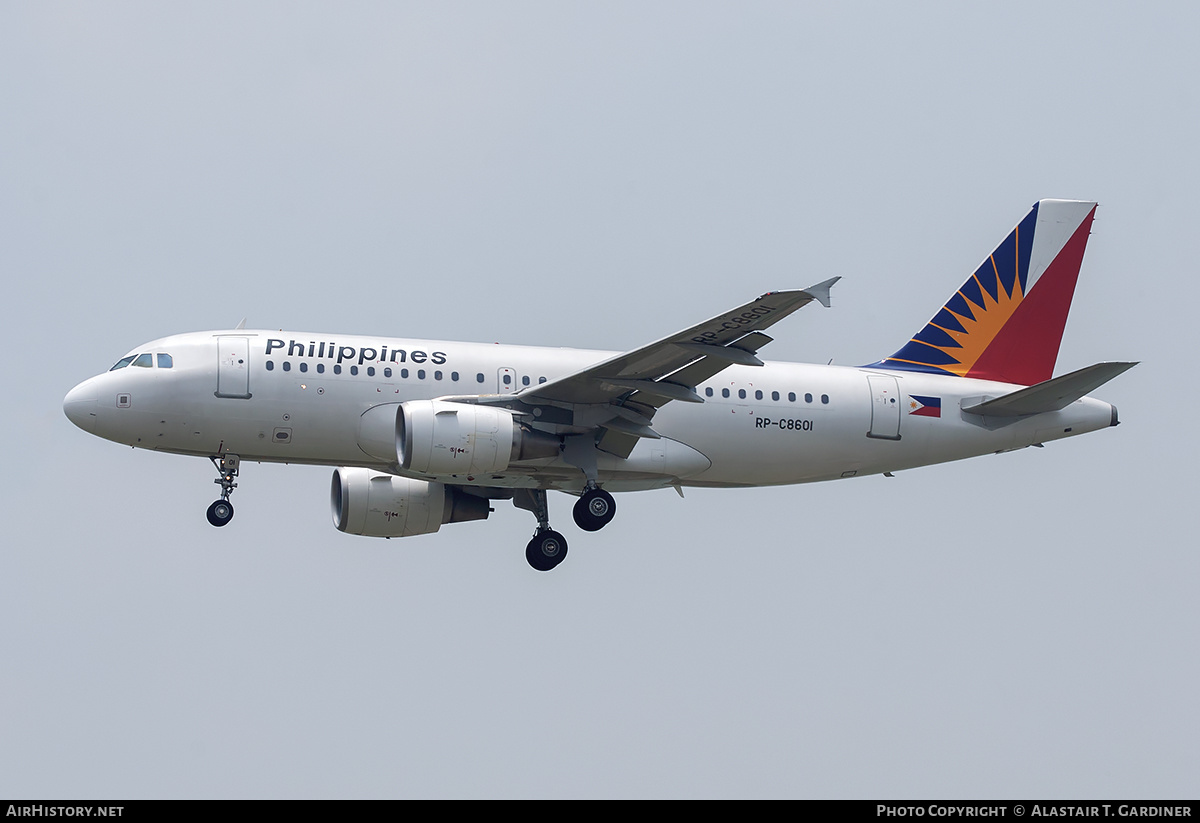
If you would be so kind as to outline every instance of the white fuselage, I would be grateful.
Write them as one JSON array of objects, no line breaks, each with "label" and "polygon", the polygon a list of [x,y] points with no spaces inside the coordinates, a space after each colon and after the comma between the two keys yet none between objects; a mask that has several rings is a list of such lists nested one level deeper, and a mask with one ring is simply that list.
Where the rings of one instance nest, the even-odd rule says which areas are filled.
[{"label": "white fuselage", "polygon": [[[364,452],[366,412],[377,406],[447,396],[506,395],[579,370],[611,356],[613,352],[271,331],[233,331],[181,334],[148,343],[131,353],[170,354],[170,367],[129,365],[86,380],[69,393],[64,408],[74,423],[99,436],[136,447],[204,457],[232,452],[244,460],[363,467],[400,473],[395,463]],[[684,486],[757,486],[801,483],[887,472],[1024,447],[1107,427],[1116,421],[1111,405],[1087,397],[1056,411],[1019,418],[988,418],[961,412],[961,407],[1013,392],[1019,386],[905,371],[768,362],[763,367],[731,366],[696,388],[704,403],[669,402],[653,417],[653,429],[662,439],[641,438],[627,458],[600,453],[599,484],[612,491]],[[480,477],[411,475],[460,485],[580,491],[583,475],[560,456],[519,462],[503,472]]]}]

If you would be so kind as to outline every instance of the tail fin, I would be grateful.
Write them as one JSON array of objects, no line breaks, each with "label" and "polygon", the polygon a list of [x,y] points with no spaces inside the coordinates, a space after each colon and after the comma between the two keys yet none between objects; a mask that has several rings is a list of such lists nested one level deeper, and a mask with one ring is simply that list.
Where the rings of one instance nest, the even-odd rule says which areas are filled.
[{"label": "tail fin", "polygon": [[897,352],[872,367],[954,375],[1031,385],[1051,379],[1097,203],[1080,201],[1041,200],[919,333]]}]

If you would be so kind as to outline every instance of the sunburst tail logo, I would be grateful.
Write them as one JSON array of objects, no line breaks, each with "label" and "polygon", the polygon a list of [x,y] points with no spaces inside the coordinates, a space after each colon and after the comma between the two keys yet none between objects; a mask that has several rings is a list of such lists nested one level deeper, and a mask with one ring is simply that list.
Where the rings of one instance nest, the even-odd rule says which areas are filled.
[{"label": "sunburst tail logo", "polygon": [[964,376],[1029,385],[1051,378],[1094,214],[1095,202],[1044,200],[1037,203],[923,329],[894,354],[870,367]]}]

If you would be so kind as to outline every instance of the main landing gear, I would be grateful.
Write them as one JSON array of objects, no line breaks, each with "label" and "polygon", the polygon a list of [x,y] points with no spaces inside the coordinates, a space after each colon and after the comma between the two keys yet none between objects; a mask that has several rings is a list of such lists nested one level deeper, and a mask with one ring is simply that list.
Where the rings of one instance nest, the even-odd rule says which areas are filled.
[{"label": "main landing gear", "polygon": [[616,512],[616,502],[611,494],[595,486],[587,488],[573,507],[573,517],[578,527],[586,531],[598,531],[612,520]]},{"label": "main landing gear", "polygon": [[565,559],[567,552],[567,544],[562,535],[548,527],[539,527],[534,536],[527,545],[526,552],[526,558],[531,567],[538,571],[550,571]]},{"label": "main landing gear", "polygon": [[531,567],[538,571],[550,571],[562,562],[567,553],[567,542],[561,534],[551,529],[548,520],[548,508],[546,491],[542,489],[517,489],[513,498],[514,505],[532,512],[537,519],[538,525],[533,537],[526,546],[526,558]]},{"label": "main landing gear", "polygon": [[211,504],[207,511],[207,518],[211,525],[218,527],[226,525],[233,518],[234,510],[229,498],[238,484],[233,480],[238,476],[240,463],[239,455],[225,454],[218,457],[209,457],[221,476],[213,481],[221,486],[221,498]]},{"label": "main landing gear", "polygon": [[[551,528],[548,519],[547,495],[545,490],[518,489],[513,496],[514,505],[532,512],[537,519],[538,525],[533,537],[526,546],[526,558],[531,567],[538,571],[550,571],[559,565],[567,555],[567,542],[561,534]],[[573,514],[576,524],[585,531],[597,531],[609,523],[615,515],[616,505],[611,494],[591,484],[575,504]]]}]

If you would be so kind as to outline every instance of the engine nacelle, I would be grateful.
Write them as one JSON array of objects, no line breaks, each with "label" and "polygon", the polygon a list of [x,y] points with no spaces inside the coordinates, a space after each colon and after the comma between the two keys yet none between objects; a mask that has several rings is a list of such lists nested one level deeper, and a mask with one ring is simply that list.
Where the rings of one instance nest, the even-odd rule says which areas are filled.
[{"label": "engine nacelle", "polygon": [[367,410],[360,418],[357,443],[364,453],[383,462],[396,464],[405,470],[437,475],[466,475],[502,472],[514,461],[552,458],[559,454],[561,442],[556,436],[520,426],[511,412],[487,406],[436,400],[421,400],[377,405]]},{"label": "engine nacelle", "polygon": [[489,501],[443,484],[397,476],[361,468],[342,467],[334,470],[331,487],[331,506],[334,524],[340,531],[358,535],[384,537],[399,537],[435,533],[445,523],[486,519],[490,513]]},{"label": "engine nacelle", "polygon": [[521,430],[510,412],[486,406],[431,400],[402,402],[396,423],[396,446],[399,465],[406,470],[439,475],[462,475],[494,473],[504,471],[520,451]]}]

